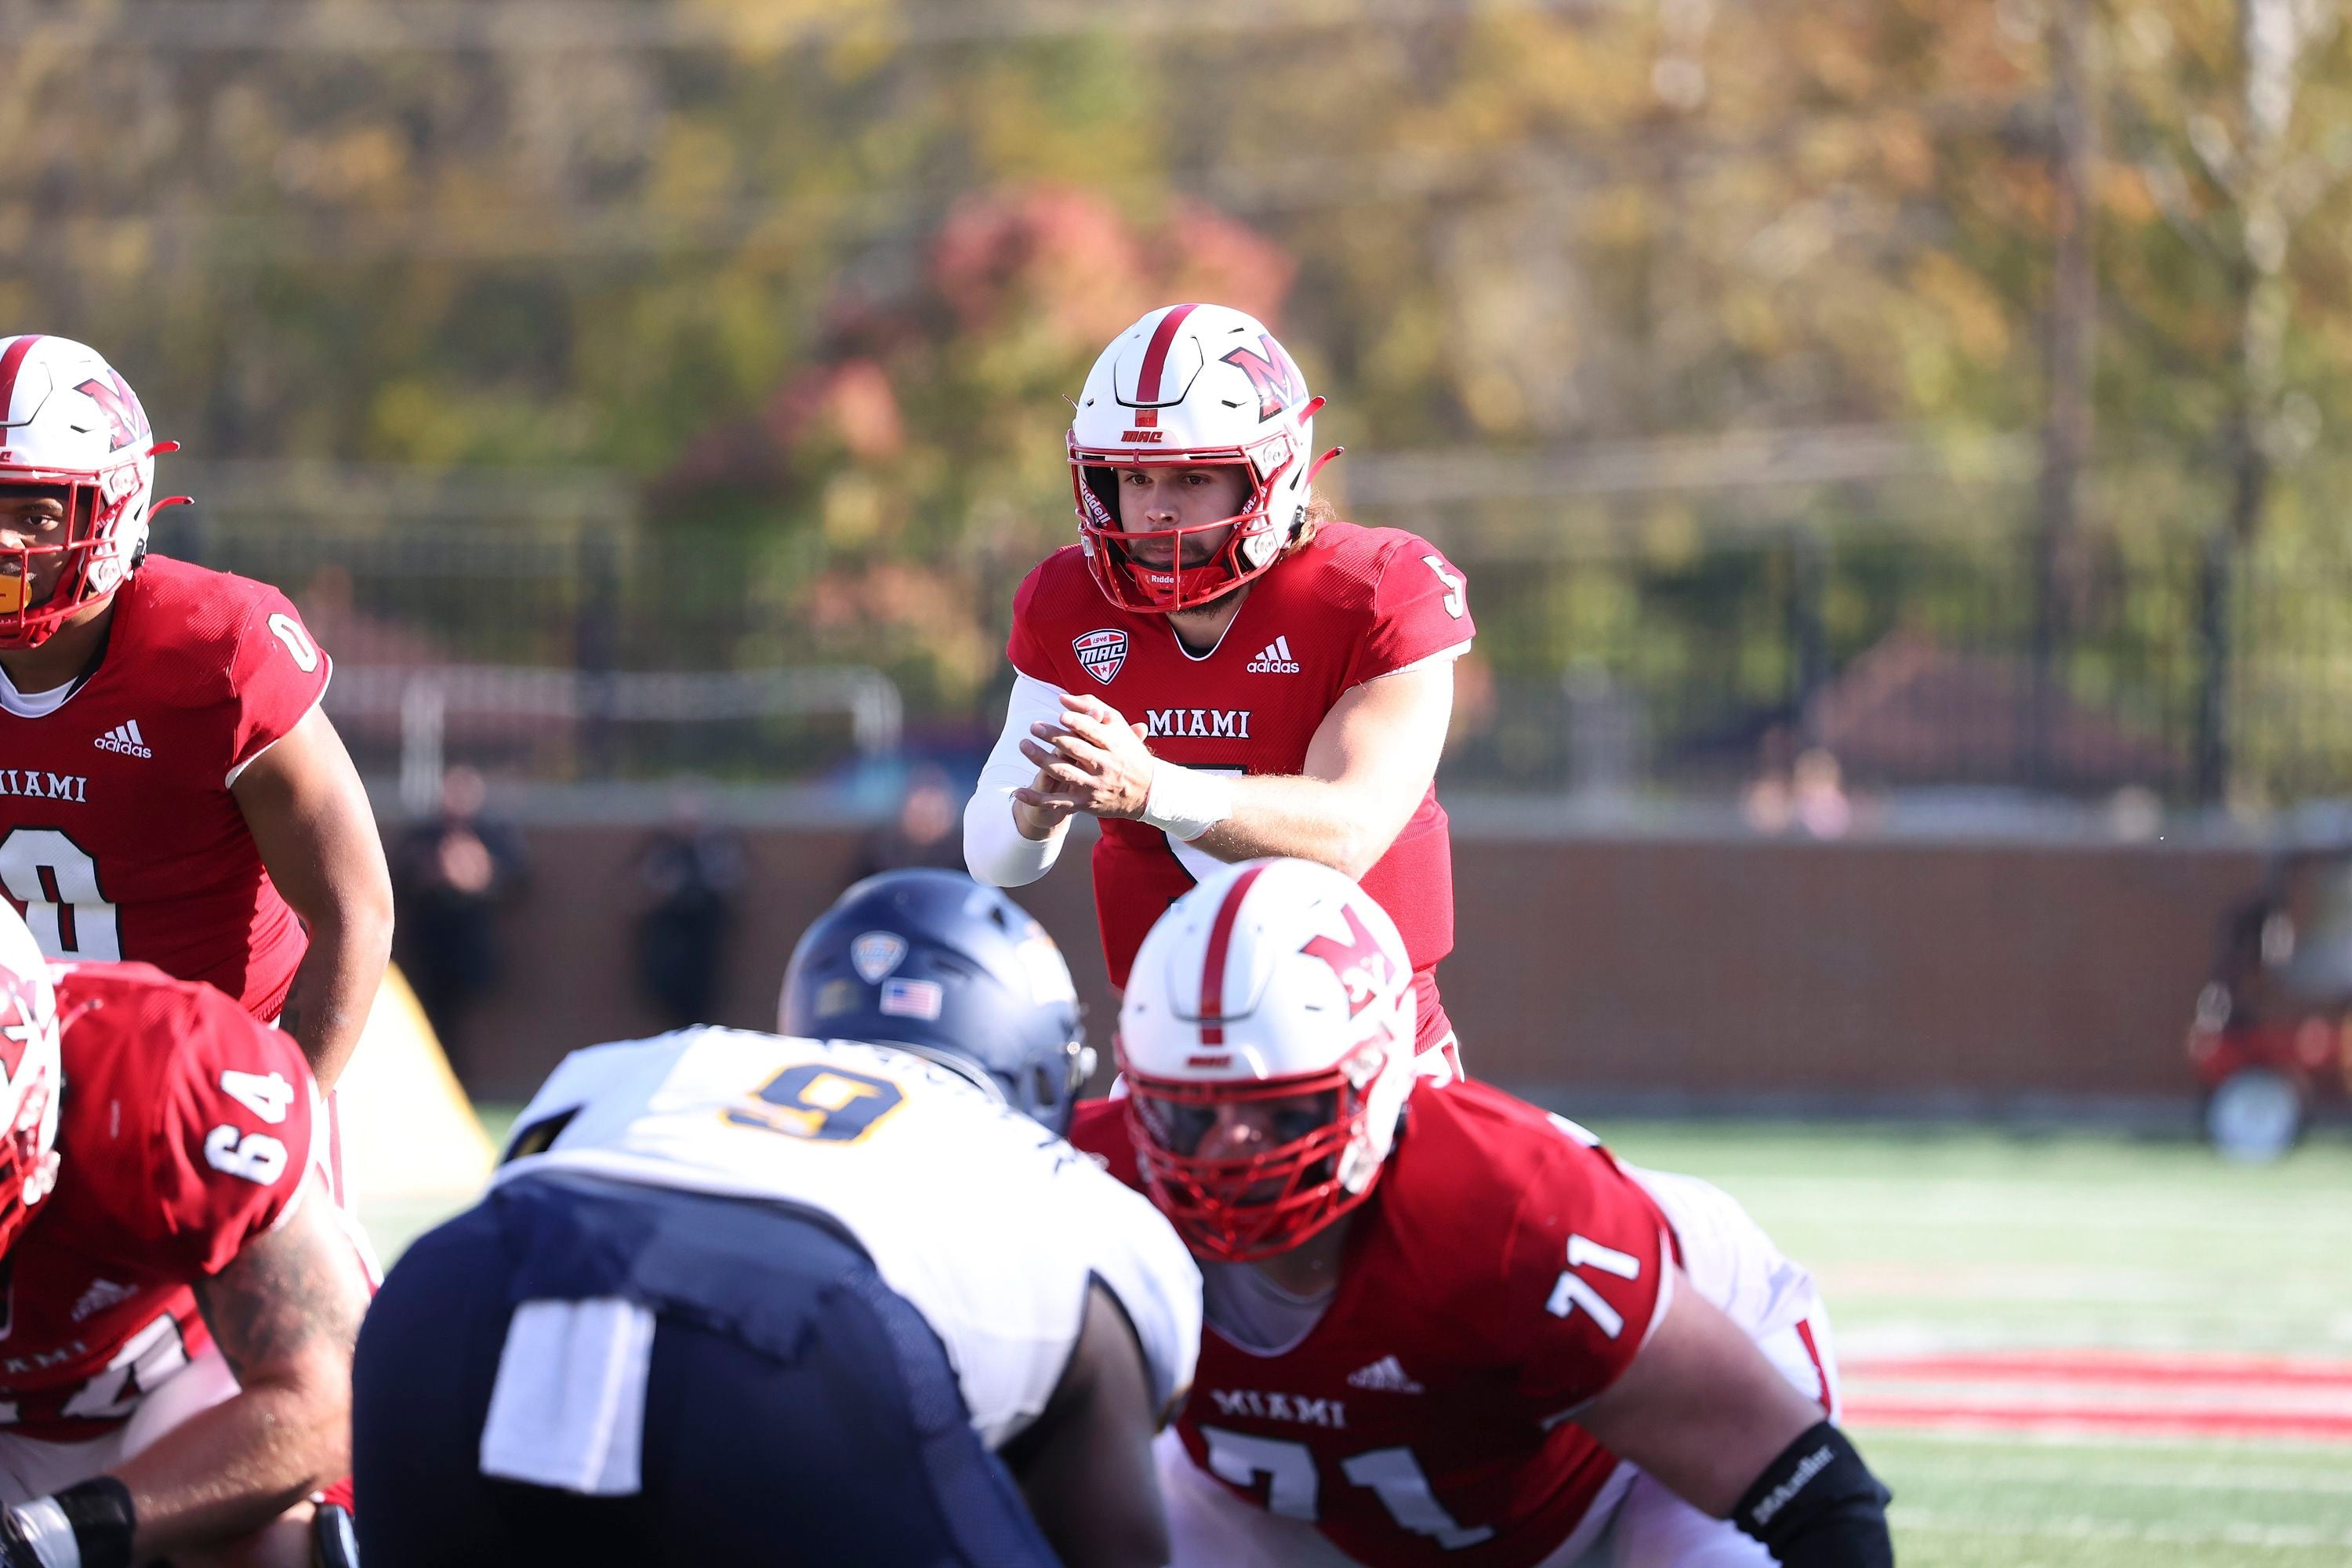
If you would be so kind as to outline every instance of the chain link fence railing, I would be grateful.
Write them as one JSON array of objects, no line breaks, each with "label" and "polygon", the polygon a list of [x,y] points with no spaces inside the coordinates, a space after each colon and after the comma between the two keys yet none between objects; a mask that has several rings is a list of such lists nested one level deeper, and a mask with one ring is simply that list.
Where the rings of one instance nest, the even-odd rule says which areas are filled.
[{"label": "chain link fence railing", "polygon": [[[1876,790],[1957,789],[2090,797],[2130,787],[2182,804],[2247,792],[2278,802],[2352,792],[2352,562],[2285,551],[2226,552],[2178,533],[2042,554],[2012,528],[1881,526],[1850,496],[1845,503],[1668,512],[1638,497],[1570,518],[1443,515],[1418,522],[1467,574],[1479,638],[1461,677],[1445,779],[1465,791],[1726,798],[1811,750],[1835,756],[1851,784]],[[333,710],[366,771],[421,788],[426,763],[448,759],[537,783],[649,780],[685,771],[738,783],[807,782],[903,745],[969,770],[993,739],[1010,675],[998,668],[949,681],[886,630],[818,628],[808,585],[826,565],[815,543],[751,534],[656,529],[608,498],[433,493],[341,509],[231,489],[231,504],[159,521],[158,550],[274,582],[293,595],[339,667]],[[941,616],[969,619],[965,647],[1000,647],[1013,589],[1031,561],[1008,550],[935,564]],[[2022,500],[2010,487],[1992,511],[2015,517]]]}]

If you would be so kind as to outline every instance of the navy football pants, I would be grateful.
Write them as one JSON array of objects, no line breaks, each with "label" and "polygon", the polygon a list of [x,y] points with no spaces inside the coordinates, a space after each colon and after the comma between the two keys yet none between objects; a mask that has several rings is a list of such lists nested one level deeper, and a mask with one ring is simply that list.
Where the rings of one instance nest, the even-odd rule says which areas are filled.
[{"label": "navy football pants", "polygon": [[761,1267],[761,1289],[806,1295],[811,1317],[798,1354],[782,1361],[688,1313],[658,1309],[646,1401],[641,1492],[628,1497],[593,1497],[481,1476],[479,1440],[511,1310],[513,1245],[487,1203],[420,1238],[393,1270],[362,1325],[354,1372],[354,1465],[362,1561],[371,1568],[508,1568],[511,1565],[799,1564],[866,1568],[1054,1568],[1055,1562],[1003,1468],[979,1442],[941,1344],[917,1310],[886,1288],[863,1253],[819,1226],[775,1211],[760,1211],[777,1237],[772,1281]]}]

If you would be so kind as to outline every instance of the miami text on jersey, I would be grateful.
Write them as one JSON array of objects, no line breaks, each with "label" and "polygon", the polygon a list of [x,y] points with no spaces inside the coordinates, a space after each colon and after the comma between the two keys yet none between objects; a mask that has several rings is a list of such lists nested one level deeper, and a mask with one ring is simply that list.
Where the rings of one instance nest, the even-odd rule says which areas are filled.
[{"label": "miami text on jersey", "polygon": [[87,776],[60,773],[34,769],[0,768],[0,795],[57,799],[87,804]]},{"label": "miami text on jersey", "polygon": [[1148,738],[1169,737],[1250,739],[1249,724],[1253,710],[1171,708],[1147,710]]}]

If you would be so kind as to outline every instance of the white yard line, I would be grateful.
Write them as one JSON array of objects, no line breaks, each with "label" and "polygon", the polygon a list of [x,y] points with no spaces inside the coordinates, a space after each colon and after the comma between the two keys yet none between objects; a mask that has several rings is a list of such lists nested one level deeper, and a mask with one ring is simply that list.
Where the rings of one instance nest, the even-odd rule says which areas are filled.
[{"label": "white yard line", "polygon": [[[2140,1465],[2126,1470],[2070,1464],[2062,1474],[2053,1474],[2048,1466],[2010,1462],[1977,1463],[1939,1458],[1932,1468],[1934,1484],[1987,1481],[2007,1485],[2137,1489],[2175,1491],[2352,1497],[2352,1476],[2315,1470],[2307,1474],[2282,1473],[2274,1468],[2256,1473],[2217,1466],[2167,1468]],[[2004,1435],[1996,1440],[2011,1441]]]},{"label": "white yard line", "polygon": [[1895,1505],[1888,1511],[1897,1531],[2022,1540],[2036,1539],[2140,1542],[2172,1545],[2229,1545],[2276,1550],[2352,1550],[2352,1531],[2287,1526],[2230,1524],[2209,1526],[2152,1524],[2089,1516],[2066,1516],[2027,1521],[1990,1521],[1981,1516],[1942,1512]]}]

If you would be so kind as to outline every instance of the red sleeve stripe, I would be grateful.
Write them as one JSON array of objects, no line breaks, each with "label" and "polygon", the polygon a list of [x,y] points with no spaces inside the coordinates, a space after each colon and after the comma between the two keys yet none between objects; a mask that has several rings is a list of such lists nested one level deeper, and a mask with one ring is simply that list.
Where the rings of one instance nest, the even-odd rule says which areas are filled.
[{"label": "red sleeve stripe", "polygon": [[1801,1319],[1794,1327],[1812,1366],[1818,1384],[1817,1401],[1829,1419],[1835,1420],[1838,1415],[1837,1401],[1826,1363],[1816,1343],[1812,1327],[1809,1319]]},{"label": "red sleeve stripe", "polygon": [[14,339],[0,358],[0,424],[11,423],[16,385],[22,363],[39,338],[39,334],[24,334]]},{"label": "red sleeve stripe", "polygon": [[1201,1044],[1204,1047],[1223,1045],[1223,992],[1231,935],[1242,904],[1254,883],[1265,868],[1262,864],[1244,871],[1228,890],[1214,917],[1204,959],[1200,1008]]},{"label": "red sleeve stripe", "polygon": [[1162,385],[1165,363],[1175,336],[1186,318],[1198,307],[1188,302],[1170,308],[1156,327],[1149,342],[1138,377],[1136,397],[1139,404],[1167,402]]}]

